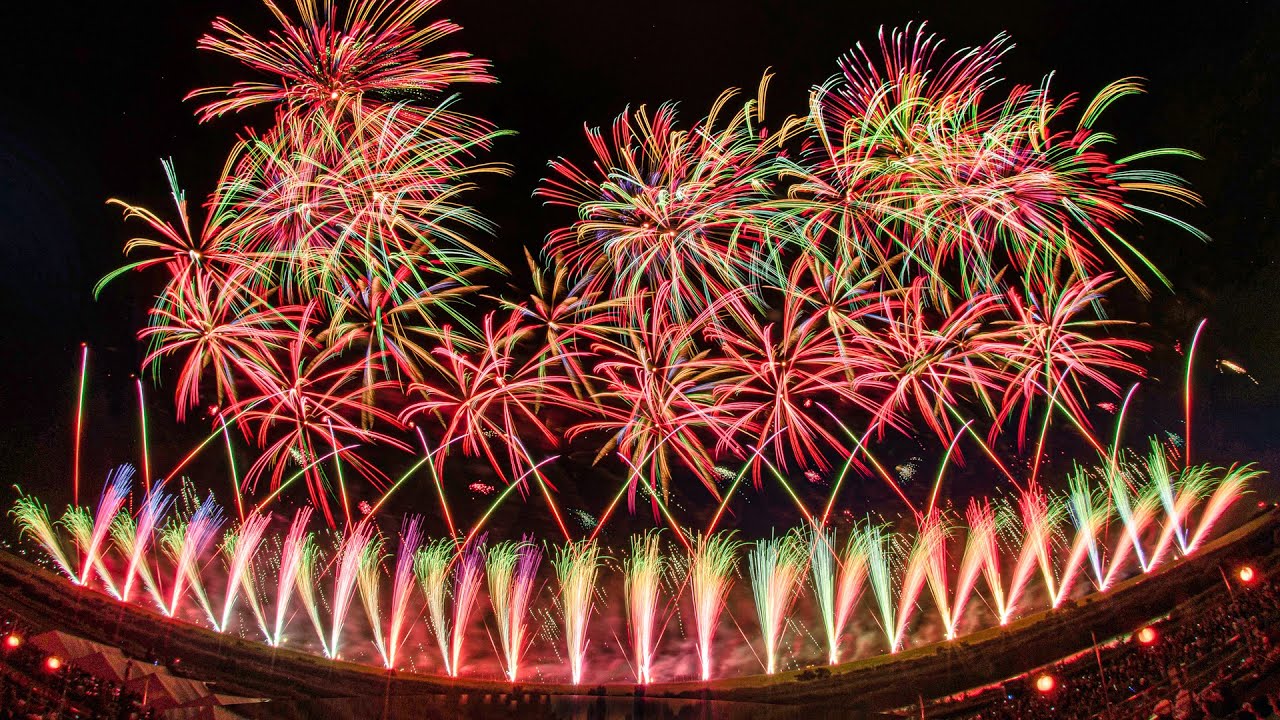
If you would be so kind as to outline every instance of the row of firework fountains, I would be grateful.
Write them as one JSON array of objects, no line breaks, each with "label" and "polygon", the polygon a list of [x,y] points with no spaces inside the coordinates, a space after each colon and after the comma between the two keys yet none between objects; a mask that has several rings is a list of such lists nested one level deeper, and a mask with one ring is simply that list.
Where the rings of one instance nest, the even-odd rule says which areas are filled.
[{"label": "row of firework fountains", "polygon": [[[906,647],[911,626],[926,610],[926,589],[943,638],[950,640],[982,621],[966,610],[975,597],[984,597],[994,621],[1002,625],[1031,609],[1028,594],[1037,576],[1048,605],[1055,608],[1084,591],[1084,579],[1103,592],[1132,571],[1150,572],[1176,556],[1193,554],[1260,472],[1251,466],[1174,466],[1167,447],[1153,439],[1149,456],[1105,456],[1097,469],[1076,468],[1061,494],[1030,485],[1010,500],[971,500],[964,512],[930,505],[905,533],[871,517],[841,529],[818,523],[779,536],[742,543],[733,532],[677,532],[680,548],[669,552],[658,529],[635,535],[621,563],[631,670],[637,683],[652,683],[654,659],[671,618],[689,598],[701,679],[711,679],[719,621],[744,556],[759,627],[761,665],[768,674],[779,670],[783,637],[807,578],[829,664],[840,663],[842,643],[863,597],[890,653]],[[530,640],[529,625],[541,585],[539,570],[548,552],[557,590],[554,603],[573,684],[583,681],[591,620],[599,599],[603,549],[594,536],[545,549],[530,538],[489,543],[478,527],[454,537],[427,539],[422,517],[405,516],[393,554],[373,515],[345,527],[326,554],[309,506],[297,511],[283,536],[267,537],[273,514],[255,509],[220,536],[225,518],[211,494],[202,499],[188,482],[173,496],[156,482],[133,504],[133,468],[125,464],[110,474],[96,508],[71,506],[56,522],[37,498],[23,494],[10,511],[19,526],[76,585],[99,588],[122,602],[150,601],[162,614],[176,618],[183,603],[194,602],[214,630],[231,633],[236,609],[246,610],[265,643],[277,648],[301,609],[325,657],[335,658],[349,645],[350,611],[357,597],[364,609],[373,646],[385,668],[402,668],[404,643],[420,617],[414,589],[423,597],[427,627],[437,641],[443,673],[457,677],[463,664],[466,634],[486,581],[500,664],[507,679],[515,683]],[[211,593],[217,577],[223,589],[220,604]],[[246,622],[240,634],[255,632]]]},{"label": "row of firework fountains", "polygon": [[1141,166],[1154,157],[1192,155],[1164,148],[1113,158],[1097,121],[1111,103],[1140,89],[1133,78],[1108,85],[1069,123],[1074,96],[1056,96],[1045,83],[997,92],[996,66],[1011,46],[1004,36],[944,58],[940,40],[920,27],[881,34],[879,51],[851,50],[832,79],[815,87],[805,115],[770,123],[763,99],[724,94],[704,117],[685,125],[672,105],[623,111],[609,131],[589,129],[590,163],[555,161],[537,196],[575,215],[530,256],[532,294],[485,287],[505,273],[488,238],[493,227],[466,199],[474,184],[507,168],[476,160],[506,133],[457,109],[453,86],[495,81],[486,61],[430,47],[459,28],[427,17],[437,0],[299,2],[296,17],[269,2],[280,29],[260,36],[220,18],[198,46],[241,62],[255,78],[195,92],[204,122],[254,108],[274,110],[269,127],[244,127],[198,218],[166,162],[177,217],[120,202],[146,230],[126,245],[129,262],[101,283],[133,270],[157,273],[164,281],[139,338],[150,344],[142,365],[172,381],[179,420],[199,410],[230,439],[229,425],[257,454],[237,485],[252,493],[266,477],[273,493],[297,467],[319,513],[334,527],[332,465],[349,468],[383,491],[390,483],[369,448],[426,446],[485,459],[503,481],[542,485],[538,459],[583,451],[626,469],[632,492],[666,500],[673,475],[691,476],[717,498],[716,465],[751,458],[756,470],[830,469],[830,458],[858,454],[857,469],[874,463],[868,445],[888,432],[936,434],[944,448],[977,427],[993,438],[1015,426],[1019,448],[1029,434],[1040,458],[1052,418],[1089,434],[1093,391],[1119,392],[1114,375],[1142,375],[1136,355],[1149,347],[1103,310],[1118,284],[1168,283],[1122,233],[1142,215],[1167,220],[1202,238],[1158,203],[1198,201],[1180,177]]}]

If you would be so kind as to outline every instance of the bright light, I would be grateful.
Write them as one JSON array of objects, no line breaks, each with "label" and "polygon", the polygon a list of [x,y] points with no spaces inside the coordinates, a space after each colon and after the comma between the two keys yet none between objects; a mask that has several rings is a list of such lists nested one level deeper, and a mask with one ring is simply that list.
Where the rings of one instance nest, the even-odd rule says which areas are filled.
[{"label": "bright light", "polygon": [[1144,645],[1149,645],[1155,642],[1157,638],[1157,634],[1154,628],[1150,627],[1143,627],[1137,634],[1138,642]]},{"label": "bright light", "polygon": [[1247,584],[1252,582],[1255,578],[1255,570],[1250,566],[1244,566],[1238,571],[1238,575],[1241,581]]},{"label": "bright light", "polygon": [[4,645],[6,649],[15,649],[21,646],[23,642],[22,637],[16,633],[9,633],[4,640]]},{"label": "bright light", "polygon": [[46,668],[51,671],[57,671],[62,667],[63,663],[62,659],[55,655],[51,655],[46,659],[45,664]]},{"label": "bright light", "polygon": [[1040,674],[1035,681],[1035,688],[1041,693],[1046,694],[1052,691],[1056,685],[1055,679],[1050,674]]}]

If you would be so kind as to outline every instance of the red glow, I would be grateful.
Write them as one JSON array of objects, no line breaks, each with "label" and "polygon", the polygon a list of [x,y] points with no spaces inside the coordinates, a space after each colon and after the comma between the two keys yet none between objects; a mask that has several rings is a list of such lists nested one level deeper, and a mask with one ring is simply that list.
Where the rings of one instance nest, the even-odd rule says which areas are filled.
[{"label": "red glow", "polygon": [[62,667],[63,663],[62,659],[57,656],[51,655],[46,659],[45,664],[46,668],[51,671],[57,671]]},{"label": "red glow", "polygon": [[1056,682],[1053,676],[1046,674],[1042,674],[1035,679],[1035,686],[1038,692],[1046,694],[1052,691],[1056,686]]},{"label": "red glow", "polygon": [[9,633],[4,640],[4,645],[6,649],[15,649],[21,646],[23,642],[22,637],[16,633]]},{"label": "red glow", "polygon": [[1252,583],[1256,576],[1254,569],[1250,566],[1244,566],[1238,571],[1238,575],[1241,581],[1246,584]]},{"label": "red glow", "polygon": [[1149,645],[1155,642],[1158,636],[1156,631],[1151,627],[1143,627],[1137,634],[1137,638],[1140,643],[1144,645]]}]

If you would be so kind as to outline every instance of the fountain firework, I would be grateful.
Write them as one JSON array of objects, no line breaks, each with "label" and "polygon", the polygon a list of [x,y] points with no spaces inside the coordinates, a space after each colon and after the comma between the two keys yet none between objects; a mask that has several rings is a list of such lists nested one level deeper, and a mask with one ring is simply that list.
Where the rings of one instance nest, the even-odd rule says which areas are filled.
[{"label": "fountain firework", "polygon": [[572,682],[576,685],[581,682],[588,643],[587,636],[588,621],[592,613],[596,579],[601,559],[599,547],[594,540],[569,541],[557,549],[553,562],[560,587],[560,602]]},{"label": "fountain firework", "polygon": [[624,565],[624,595],[628,616],[628,625],[634,658],[637,684],[647,684],[652,682],[652,663],[656,647],[658,596],[665,563],[661,553],[659,530],[653,530],[631,538],[631,552]]},{"label": "fountain firework", "polygon": [[520,542],[509,541],[498,543],[488,549],[485,557],[489,594],[498,630],[500,645],[500,658],[506,678],[513,683],[517,680],[520,660],[523,653],[527,619],[542,555],[541,551],[528,537]]},{"label": "fountain firework", "polygon": [[695,539],[689,564],[689,573],[701,674],[703,681],[711,679],[712,646],[717,624],[733,582],[732,576],[737,564],[737,553],[742,544],[735,540],[733,531],[708,535],[700,535]]},{"label": "fountain firework", "polygon": [[808,554],[804,543],[795,534],[789,533],[780,538],[761,539],[755,543],[748,555],[748,567],[766,660],[766,672],[771,675],[777,671],[777,652],[783,629],[807,564]]}]

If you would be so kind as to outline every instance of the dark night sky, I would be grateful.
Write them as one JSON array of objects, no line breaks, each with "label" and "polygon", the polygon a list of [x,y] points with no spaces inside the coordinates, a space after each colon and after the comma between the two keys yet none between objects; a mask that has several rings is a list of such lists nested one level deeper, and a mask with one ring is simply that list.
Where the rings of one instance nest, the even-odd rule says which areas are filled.
[{"label": "dark night sky", "polygon": [[[1199,407],[1205,456],[1280,458],[1271,448],[1280,422],[1280,274],[1275,259],[1280,234],[1271,226],[1278,209],[1277,74],[1280,3],[1221,0],[1184,13],[1168,2],[811,2],[728,0],[652,0],[644,4],[567,0],[539,3],[448,0],[439,11],[465,27],[451,43],[492,60],[501,85],[463,88],[464,107],[520,134],[499,144],[493,158],[513,164],[514,178],[493,183],[475,202],[502,226],[498,242],[516,270],[519,245],[536,246],[552,224],[565,219],[529,197],[550,156],[583,156],[582,123],[606,124],[624,105],[678,100],[692,120],[727,86],[754,88],[766,66],[777,70],[769,105],[773,116],[804,112],[808,87],[835,72],[835,58],[858,41],[874,42],[878,28],[927,19],[953,50],[1008,31],[1017,45],[1002,68],[1012,82],[1033,83],[1052,70],[1059,93],[1075,89],[1088,96],[1110,81],[1130,74],[1149,78],[1149,94],[1114,106],[1103,126],[1119,134],[1121,151],[1172,144],[1197,151],[1207,160],[1174,166],[1206,197],[1206,207],[1180,213],[1215,238],[1209,248],[1170,228],[1151,226],[1139,242],[1177,286],[1129,315],[1151,323],[1148,337],[1165,349],[1153,360],[1157,382],[1142,406],[1176,427],[1178,383],[1170,376],[1172,342],[1188,336],[1201,315],[1210,318]],[[134,2],[22,2],[20,14],[6,14],[0,111],[0,264],[7,329],[0,344],[1,471],[7,484],[66,489],[78,343],[91,343],[94,368],[85,471],[96,478],[108,464],[132,455],[134,412],[129,377],[142,355],[132,333],[142,323],[151,287],[137,277],[118,282],[96,303],[89,294],[94,281],[118,264],[127,232],[105,200],[113,196],[168,210],[160,158],[172,156],[191,198],[207,192],[243,119],[231,118],[200,127],[181,98],[191,88],[243,78],[235,64],[195,51],[195,42],[218,13],[258,32],[269,27],[267,12],[249,0]],[[1212,373],[1211,362],[1226,356],[1247,367],[1258,382]],[[172,425],[168,389],[152,390],[157,427]]]}]

